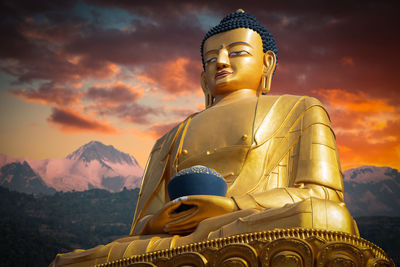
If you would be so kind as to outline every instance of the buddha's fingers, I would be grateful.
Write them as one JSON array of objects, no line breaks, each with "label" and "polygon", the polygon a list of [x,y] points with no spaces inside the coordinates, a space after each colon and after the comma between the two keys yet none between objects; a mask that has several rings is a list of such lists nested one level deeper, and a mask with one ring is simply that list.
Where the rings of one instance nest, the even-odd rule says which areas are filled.
[{"label": "buddha's fingers", "polygon": [[179,203],[178,207],[174,209],[169,211],[168,216],[171,219],[176,219],[176,220],[187,216],[193,213],[198,209],[197,207],[193,207],[187,210],[181,211],[182,212],[178,212],[174,211],[182,204]]},{"label": "buddha's fingers", "polygon": [[179,198],[177,199],[176,199],[167,203],[163,208],[162,211],[163,214],[167,214],[169,218],[172,214],[180,215],[180,213],[173,213],[182,203],[180,198]]},{"label": "buddha's fingers", "polygon": [[223,201],[227,198],[225,197],[218,196],[202,195],[192,195],[190,196],[183,197],[179,200],[184,204],[191,205],[198,205],[202,203],[206,204],[210,204],[210,203]]},{"label": "buddha's fingers", "polygon": [[212,217],[217,216],[237,210],[236,204],[231,198],[219,196],[197,195],[192,195],[194,196],[189,196],[182,200],[182,203],[186,205],[195,205],[201,210],[200,213],[204,213],[208,215],[204,217]]},{"label": "buddha's fingers", "polygon": [[186,224],[180,225],[167,225],[164,227],[164,231],[171,234],[185,234],[190,233],[194,231],[198,225],[198,222],[194,221],[191,222]]},{"label": "buddha's fingers", "polygon": [[171,227],[178,228],[183,226],[183,225],[195,223],[198,224],[199,220],[198,216],[195,215],[197,215],[199,210],[197,209],[194,210],[194,211],[190,213],[185,216],[181,216],[178,218],[172,221],[171,221],[165,225],[165,228],[169,228]]}]

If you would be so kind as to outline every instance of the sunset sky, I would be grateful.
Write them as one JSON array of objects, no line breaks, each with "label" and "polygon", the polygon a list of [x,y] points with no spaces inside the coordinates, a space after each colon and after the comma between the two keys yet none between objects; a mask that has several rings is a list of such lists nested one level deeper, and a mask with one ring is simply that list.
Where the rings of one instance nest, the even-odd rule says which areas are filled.
[{"label": "sunset sky", "polygon": [[200,85],[201,62],[200,49],[201,40],[209,28],[216,25],[224,16],[240,8],[253,15],[270,30],[277,42],[279,53],[278,67],[272,85],[271,94],[290,94],[314,96],[321,100],[329,112],[336,136],[343,170],[364,165],[389,166],[400,170],[400,34],[399,9],[396,1],[210,1],[65,1],[12,1],[1,1],[0,86],[0,152],[9,156],[36,159],[64,157],[80,146],[92,140],[97,140],[133,155],[143,168],[155,140],[188,115],[204,108],[202,91]]}]

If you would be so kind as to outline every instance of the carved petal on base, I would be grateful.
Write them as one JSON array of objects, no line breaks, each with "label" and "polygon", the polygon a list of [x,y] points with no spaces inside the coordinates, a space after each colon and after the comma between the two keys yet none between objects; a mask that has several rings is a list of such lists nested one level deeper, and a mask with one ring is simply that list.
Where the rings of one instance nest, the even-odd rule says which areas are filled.
[{"label": "carved petal on base", "polygon": [[[174,256],[171,261],[167,261],[165,265],[166,266],[171,266],[171,264],[168,264],[172,262],[172,266],[182,266],[199,267],[203,267],[207,266],[208,261],[207,260],[204,256],[199,253],[195,252],[186,252],[188,253],[184,253]],[[157,264],[157,266],[162,266],[159,264]]]},{"label": "carved petal on base", "polygon": [[263,267],[287,266],[306,267],[313,265],[313,256],[312,249],[308,243],[300,239],[294,238],[283,238],[271,242],[263,248],[260,256],[260,260]]},{"label": "carved petal on base", "polygon": [[220,266],[223,267],[247,267],[249,266],[247,262],[247,261],[242,258],[238,257],[232,257],[223,261]]},{"label": "carved petal on base", "polygon": [[257,252],[254,248],[249,245],[245,244],[232,244],[228,245],[217,251],[216,259],[214,265],[215,266],[221,266],[226,267],[231,266],[258,267]]},{"label": "carved petal on base", "polygon": [[272,267],[307,267],[311,266],[328,267],[366,266],[371,267],[394,267],[394,263],[381,248],[364,239],[347,233],[313,229],[295,228],[291,229],[281,229],[243,234],[191,244],[185,246],[138,255],[99,265],[97,266],[117,266],[146,267],[156,266],[160,267],[169,266],[175,266],[179,267],[188,266],[194,267],[235,266],[251,267],[255,266]]},{"label": "carved petal on base", "polygon": [[154,265],[158,267],[179,266],[184,267],[182,266],[189,267],[204,267],[208,266],[208,262],[206,258],[202,254],[195,252],[185,252],[187,253],[178,254],[171,258],[163,257],[158,258],[153,261]]},{"label": "carved petal on base", "polygon": [[353,245],[347,243],[341,242],[333,242],[325,245],[321,247],[320,252],[318,258],[317,256],[318,267],[331,267],[329,266],[336,267],[343,266],[356,267],[360,267],[365,266],[365,259],[363,254],[360,249]]},{"label": "carved petal on base", "polygon": [[157,266],[151,263],[142,262],[138,262],[136,263],[135,263],[127,265],[129,267],[155,267]]},{"label": "carved petal on base", "polygon": [[393,265],[390,265],[387,261],[380,259],[372,259],[372,260],[368,262],[367,266],[370,267],[389,267]]}]

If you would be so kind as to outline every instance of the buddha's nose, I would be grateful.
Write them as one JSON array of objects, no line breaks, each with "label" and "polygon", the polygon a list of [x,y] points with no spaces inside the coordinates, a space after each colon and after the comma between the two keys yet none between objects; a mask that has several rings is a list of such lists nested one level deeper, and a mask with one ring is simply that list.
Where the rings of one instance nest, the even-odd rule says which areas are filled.
[{"label": "buddha's nose", "polygon": [[229,56],[227,49],[223,48],[221,50],[220,48],[218,55],[216,64],[217,70],[218,70],[230,67],[230,63]]}]

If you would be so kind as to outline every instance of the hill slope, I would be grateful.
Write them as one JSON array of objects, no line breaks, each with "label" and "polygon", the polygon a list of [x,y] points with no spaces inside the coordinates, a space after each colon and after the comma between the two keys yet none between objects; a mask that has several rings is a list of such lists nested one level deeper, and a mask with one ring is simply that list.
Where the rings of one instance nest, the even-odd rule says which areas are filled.
[{"label": "hill slope", "polygon": [[56,254],[70,251],[77,248],[87,249],[101,244],[105,244],[129,233],[139,190],[126,190],[116,193],[111,193],[105,190],[96,189],[80,192],[57,193],[53,195],[34,196],[16,192],[0,187],[0,235],[0,256],[5,266],[47,266],[54,258]]}]

